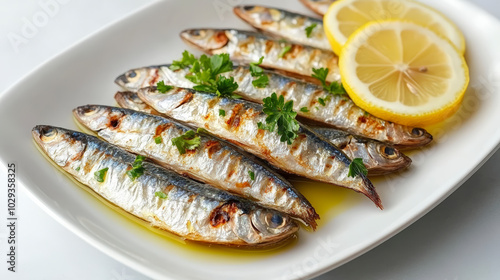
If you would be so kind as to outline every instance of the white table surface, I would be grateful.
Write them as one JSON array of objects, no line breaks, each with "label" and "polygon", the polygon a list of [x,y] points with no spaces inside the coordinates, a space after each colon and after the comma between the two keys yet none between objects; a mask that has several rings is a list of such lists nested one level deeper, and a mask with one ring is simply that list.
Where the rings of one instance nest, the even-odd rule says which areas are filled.
[{"label": "white table surface", "polygon": [[[482,168],[445,201],[421,219],[394,237],[362,256],[316,279],[434,279],[447,280],[470,279],[500,279],[500,178],[497,174],[500,166],[500,152],[497,152]],[[0,93],[4,91],[37,66],[106,25],[127,15],[152,1],[126,0],[72,0],[32,0],[16,1],[0,0]],[[0,170],[0,265],[0,279],[91,279],[136,280],[149,278],[125,266],[104,254],[82,240],[58,223],[33,202],[22,189],[18,189],[18,223],[17,240],[18,244],[16,273],[7,271],[6,256],[7,243],[6,212],[6,175]],[[500,19],[500,2],[495,0],[468,0],[475,3]],[[22,30],[27,21],[38,23],[25,33],[29,36],[22,35]],[[463,20],[474,20],[465,15]]]}]

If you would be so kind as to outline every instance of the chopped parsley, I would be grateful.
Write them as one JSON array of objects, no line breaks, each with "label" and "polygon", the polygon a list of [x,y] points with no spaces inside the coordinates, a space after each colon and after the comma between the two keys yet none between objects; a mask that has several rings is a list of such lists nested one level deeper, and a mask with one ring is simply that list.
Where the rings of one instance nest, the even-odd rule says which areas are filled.
[{"label": "chopped parsley", "polygon": [[219,109],[219,116],[225,116],[226,114],[225,110],[221,109]]},{"label": "chopped parsley", "polygon": [[277,97],[276,93],[273,93],[271,96],[263,99],[263,112],[267,115],[266,120],[266,124],[259,122],[258,125],[259,129],[264,129],[273,132],[277,124],[278,130],[278,135],[281,135],[280,142],[287,142],[288,144],[292,144],[292,141],[298,136],[299,124],[295,118],[297,113],[293,111],[293,101],[284,102],[284,96]]},{"label": "chopped parsley", "polygon": [[200,134],[201,133],[207,133],[209,132],[205,129],[200,127],[199,129],[198,127],[196,133]]},{"label": "chopped parsley", "polygon": [[190,130],[180,136],[172,139],[172,144],[176,146],[178,150],[181,155],[186,153],[186,150],[193,150],[197,148],[200,145],[201,141],[200,137],[196,135],[195,131]]},{"label": "chopped parsley", "polygon": [[253,171],[249,170],[248,173],[250,177],[251,180],[255,180],[255,175]]},{"label": "chopped parsley", "polygon": [[305,30],[307,38],[310,38],[312,33],[313,29],[317,27],[317,23],[314,23],[305,28]]},{"label": "chopped parsley", "polygon": [[138,155],[137,155],[132,166],[132,169],[128,171],[127,170],[127,175],[132,179],[130,180],[134,180],[142,175],[143,175],[144,171],[144,166],[143,168],[142,163],[145,158],[144,156]]},{"label": "chopped parsley", "polygon": [[300,111],[305,113],[309,112],[309,109],[307,107],[303,107],[299,109],[301,110]]},{"label": "chopped parsley", "polygon": [[362,175],[366,176],[368,173],[367,169],[364,164],[362,159],[360,158],[354,158],[349,166],[348,178],[349,177],[354,177],[358,175]]},{"label": "chopped parsley", "polygon": [[170,67],[170,69],[175,70],[191,67],[189,73],[184,77],[196,85],[193,88],[194,90],[214,93],[222,97],[227,97],[238,98],[239,96],[233,93],[238,88],[238,84],[235,82],[233,77],[229,78],[219,75],[233,70],[233,64],[227,53],[214,55],[210,57],[206,55],[202,55],[198,60],[192,54],[184,50],[182,59],[178,61],[174,61]]},{"label": "chopped parsley", "polygon": [[158,82],[156,86],[157,86],[157,90],[161,93],[165,93],[169,91],[174,88],[174,87],[170,85],[166,85],[165,86],[164,81],[159,81],[161,82]]},{"label": "chopped parsley", "polygon": [[103,181],[104,183],[105,176],[109,168],[107,167],[102,169],[98,171],[97,170],[94,174],[94,177],[97,181],[102,183]]},{"label": "chopped parsley", "polygon": [[323,106],[327,105],[326,104],[325,99],[321,98],[318,98],[318,102]]},{"label": "chopped parsley", "polygon": [[287,52],[288,53],[291,49],[291,46],[289,45],[287,46],[285,46],[282,50],[279,55],[280,58],[283,58]]},{"label": "chopped parsley", "polygon": [[252,76],[257,78],[251,82],[255,88],[264,88],[268,85],[269,81],[269,76],[265,75],[263,70],[259,65],[263,62],[264,56],[261,56],[258,62],[254,62],[250,63],[250,72]]},{"label": "chopped parsley", "polygon": [[157,191],[156,193],[155,191],[155,196],[160,198],[163,199],[167,199],[168,197],[166,193],[165,195],[165,193],[161,191]]},{"label": "chopped parsley", "polygon": [[318,79],[321,83],[323,87],[324,90],[331,94],[336,95],[343,95],[347,93],[341,84],[337,82],[333,82],[329,84],[327,84],[326,80],[329,72],[329,68],[320,68],[318,69],[314,68],[311,70],[315,73],[311,77]]},{"label": "chopped parsley", "polygon": [[162,142],[162,137],[160,136],[158,136],[154,138],[155,143],[157,144],[161,144]]}]

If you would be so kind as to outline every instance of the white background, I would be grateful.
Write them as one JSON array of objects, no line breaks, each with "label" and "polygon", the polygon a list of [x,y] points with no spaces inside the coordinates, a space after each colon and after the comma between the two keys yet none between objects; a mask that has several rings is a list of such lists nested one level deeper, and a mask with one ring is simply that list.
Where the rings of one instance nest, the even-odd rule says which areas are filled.
[{"label": "white background", "polygon": [[[318,278],[323,279],[437,279],[443,280],[468,279],[500,279],[500,179],[498,175],[500,164],[500,152],[497,152],[487,163],[458,190],[431,212],[402,232],[368,253]],[[0,0],[0,93],[4,91],[39,65],[101,28],[146,5],[152,1],[126,0],[66,0],[16,1]],[[6,180],[4,170],[0,170],[0,279],[106,279],[127,280],[148,278],[112,259],[86,243],[60,225],[31,200],[22,189],[18,189],[17,273],[7,272],[6,253],[7,246],[6,209]],[[500,2],[493,0],[470,0],[496,16],[500,19]],[[28,21],[35,24],[22,33]],[[464,21],[474,20],[464,15]]]}]

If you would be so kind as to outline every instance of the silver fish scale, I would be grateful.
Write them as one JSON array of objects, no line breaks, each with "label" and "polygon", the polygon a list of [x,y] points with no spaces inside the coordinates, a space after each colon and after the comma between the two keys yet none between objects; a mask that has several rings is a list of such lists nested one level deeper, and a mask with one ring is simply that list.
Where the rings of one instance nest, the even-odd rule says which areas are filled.
[{"label": "silver fish scale", "polygon": [[[196,179],[256,201],[262,205],[297,217],[314,228],[317,215],[310,204],[292,185],[279,175],[255,161],[239,149],[225,142],[205,134],[199,134],[201,143],[198,148],[181,155],[176,146],[172,144],[172,140],[186,133],[190,128],[160,117],[124,109],[112,107],[95,105],[79,106],[74,112],[77,120],[107,141],[131,152],[143,155],[154,160],[158,163],[180,173],[187,174]],[[114,117],[120,119],[119,124],[115,127],[110,126],[110,120]],[[157,136],[161,137],[162,142],[158,144],[154,141]],[[250,179],[249,171],[254,173],[254,180]]]},{"label": "silver fish scale", "polygon": [[[35,127],[33,135],[35,140],[51,159],[59,158],[58,165],[78,180],[112,203],[132,214],[149,222],[154,226],[170,231],[180,236],[193,240],[214,243],[238,245],[252,245],[277,241],[287,237],[297,230],[297,226],[286,216],[275,211],[259,208],[236,197],[207,185],[200,184],[146,162],[143,163],[144,174],[133,180],[126,173],[130,169],[135,157],[91,136],[54,127],[62,137],[56,141],[45,143],[38,129],[38,136]],[[282,228],[276,229],[261,224],[254,218],[260,215],[279,215],[284,222]],[[217,209],[226,205],[232,205],[230,213],[225,212],[221,213],[227,216],[224,221],[216,226],[212,225],[211,218],[214,213],[219,213]],[[94,173],[105,168],[109,168],[102,183],[96,180]],[[154,194],[158,191],[162,191],[167,195],[167,199],[161,199]],[[266,232],[257,231],[255,227],[268,228]],[[75,146],[73,152],[67,152],[67,147]]]},{"label": "silver fish scale", "polygon": [[[194,92],[186,89],[176,89],[164,94],[159,93],[153,88],[143,88],[138,93],[139,97],[159,112],[180,121],[204,128],[215,135],[237,144],[246,150],[268,161],[277,167],[289,172],[312,179],[331,183],[353,189],[366,195],[380,205],[379,198],[370,182],[360,176],[348,177],[350,159],[334,146],[303,127],[299,130],[299,135],[290,146],[280,140],[280,136],[275,132],[259,129],[257,124],[260,122],[265,123],[266,116],[262,111],[262,106],[246,101],[223,98],[219,98],[214,95]],[[226,117],[218,116],[219,109],[226,111]],[[182,102],[165,104],[167,100],[182,100]]]},{"label": "silver fish scale", "polygon": [[[296,73],[308,77],[313,74],[312,68],[329,68],[330,70],[327,79],[329,82],[340,81],[340,72],[338,66],[338,58],[333,52],[317,49],[310,47],[282,42],[261,36],[253,35],[253,33],[228,29],[225,33],[229,40],[228,44],[224,47],[212,51],[213,54],[229,53],[232,59],[242,61],[246,63],[257,61],[263,56],[265,57],[262,66]],[[291,46],[291,50],[281,57],[280,54],[286,46]]]}]

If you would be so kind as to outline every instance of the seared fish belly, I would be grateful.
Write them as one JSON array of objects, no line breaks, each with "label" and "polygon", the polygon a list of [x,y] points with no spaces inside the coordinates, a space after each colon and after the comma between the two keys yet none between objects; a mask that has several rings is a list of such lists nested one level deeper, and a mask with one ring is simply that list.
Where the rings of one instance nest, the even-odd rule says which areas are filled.
[{"label": "seared fish belly", "polygon": [[228,143],[199,132],[200,143],[198,147],[181,154],[172,141],[192,129],[171,120],[127,109],[97,105],[85,105],[72,110],[75,118],[86,127],[108,142],[131,152],[145,156],[163,166],[219,188],[252,200],[265,207],[277,210],[298,218],[314,229],[319,216],[309,202],[287,180],[239,149]]},{"label": "seared fish belly", "polygon": [[[378,207],[382,208],[381,201],[372,184],[366,176],[360,175],[353,177],[348,176],[351,160],[341,151],[333,145],[301,124],[297,137],[290,146],[280,141],[280,137],[276,132],[272,132],[258,128],[258,122],[265,123],[266,116],[261,105],[246,101],[226,98],[220,98],[214,95],[181,88],[175,88],[165,93],[158,92],[155,87],[139,89],[138,96],[149,105],[159,112],[169,117],[195,126],[204,128],[216,136],[230,141],[248,151],[268,161],[275,166],[285,171],[316,180],[330,183],[352,189],[369,197]],[[226,111],[225,116],[219,116],[220,110]]]},{"label": "seared fish belly", "polygon": [[143,174],[133,180],[127,174],[134,162],[135,156],[96,138],[82,133],[55,127],[39,125],[32,130],[33,139],[52,161],[78,180],[112,203],[122,208],[129,213],[147,221],[153,226],[166,230],[190,240],[217,244],[243,246],[255,246],[261,244],[272,244],[291,236],[299,227],[286,215],[273,210],[262,208],[246,200],[239,198],[221,190],[194,181],[150,163],[142,162]]},{"label": "seared fish belly", "polygon": [[311,77],[313,68],[329,68],[329,72],[327,78],[327,82],[340,81],[340,74],[338,66],[338,58],[333,52],[302,45],[285,42],[281,40],[268,37],[259,33],[232,29],[190,29],[181,32],[180,36],[187,43],[209,54],[215,54],[228,53],[232,60],[242,63],[249,63],[258,61],[260,57],[264,56],[263,62],[260,66],[282,72],[288,75],[296,77],[316,83],[319,82]]},{"label": "seared fish belly", "polygon": [[[265,33],[282,38],[294,43],[299,44],[306,45],[327,51],[331,51],[331,47],[324,33],[322,20],[291,12],[276,8],[261,6],[238,6],[234,7],[234,13],[239,17],[255,28]],[[308,33],[307,28],[311,28]]]},{"label": "seared fish belly", "polygon": [[[389,145],[373,140],[364,138],[356,137],[343,131],[332,128],[320,127],[312,127],[312,130],[322,136],[340,149],[350,158],[362,158],[365,165],[368,170],[368,175],[382,175],[398,171],[408,167],[411,163],[411,159],[393,147]],[[152,114],[159,114],[158,112],[138,98],[136,92],[116,92],[115,98],[121,107]]]},{"label": "seared fish belly", "polygon": [[[368,113],[354,104],[346,95],[332,95],[323,90],[322,87],[270,72],[264,72],[269,78],[269,84],[264,88],[257,88],[252,85],[254,78],[247,67],[235,67],[232,71],[222,74],[227,77],[233,77],[239,86],[235,93],[250,101],[261,103],[264,98],[271,96],[273,92],[283,96],[286,102],[291,100],[295,103],[293,108],[301,118],[310,120],[343,130],[352,134],[390,144],[402,149],[412,148],[425,145],[432,141],[432,136],[422,128],[410,127],[397,124],[380,119]],[[180,87],[191,88],[195,85],[184,77],[189,73],[189,69],[171,70],[168,65],[163,65],[139,68],[130,70],[116,78],[115,83],[129,90],[136,91],[143,87],[154,86],[159,80]],[[324,106],[318,102],[319,98],[327,99]],[[303,107],[308,109],[307,113],[302,111]]]}]

